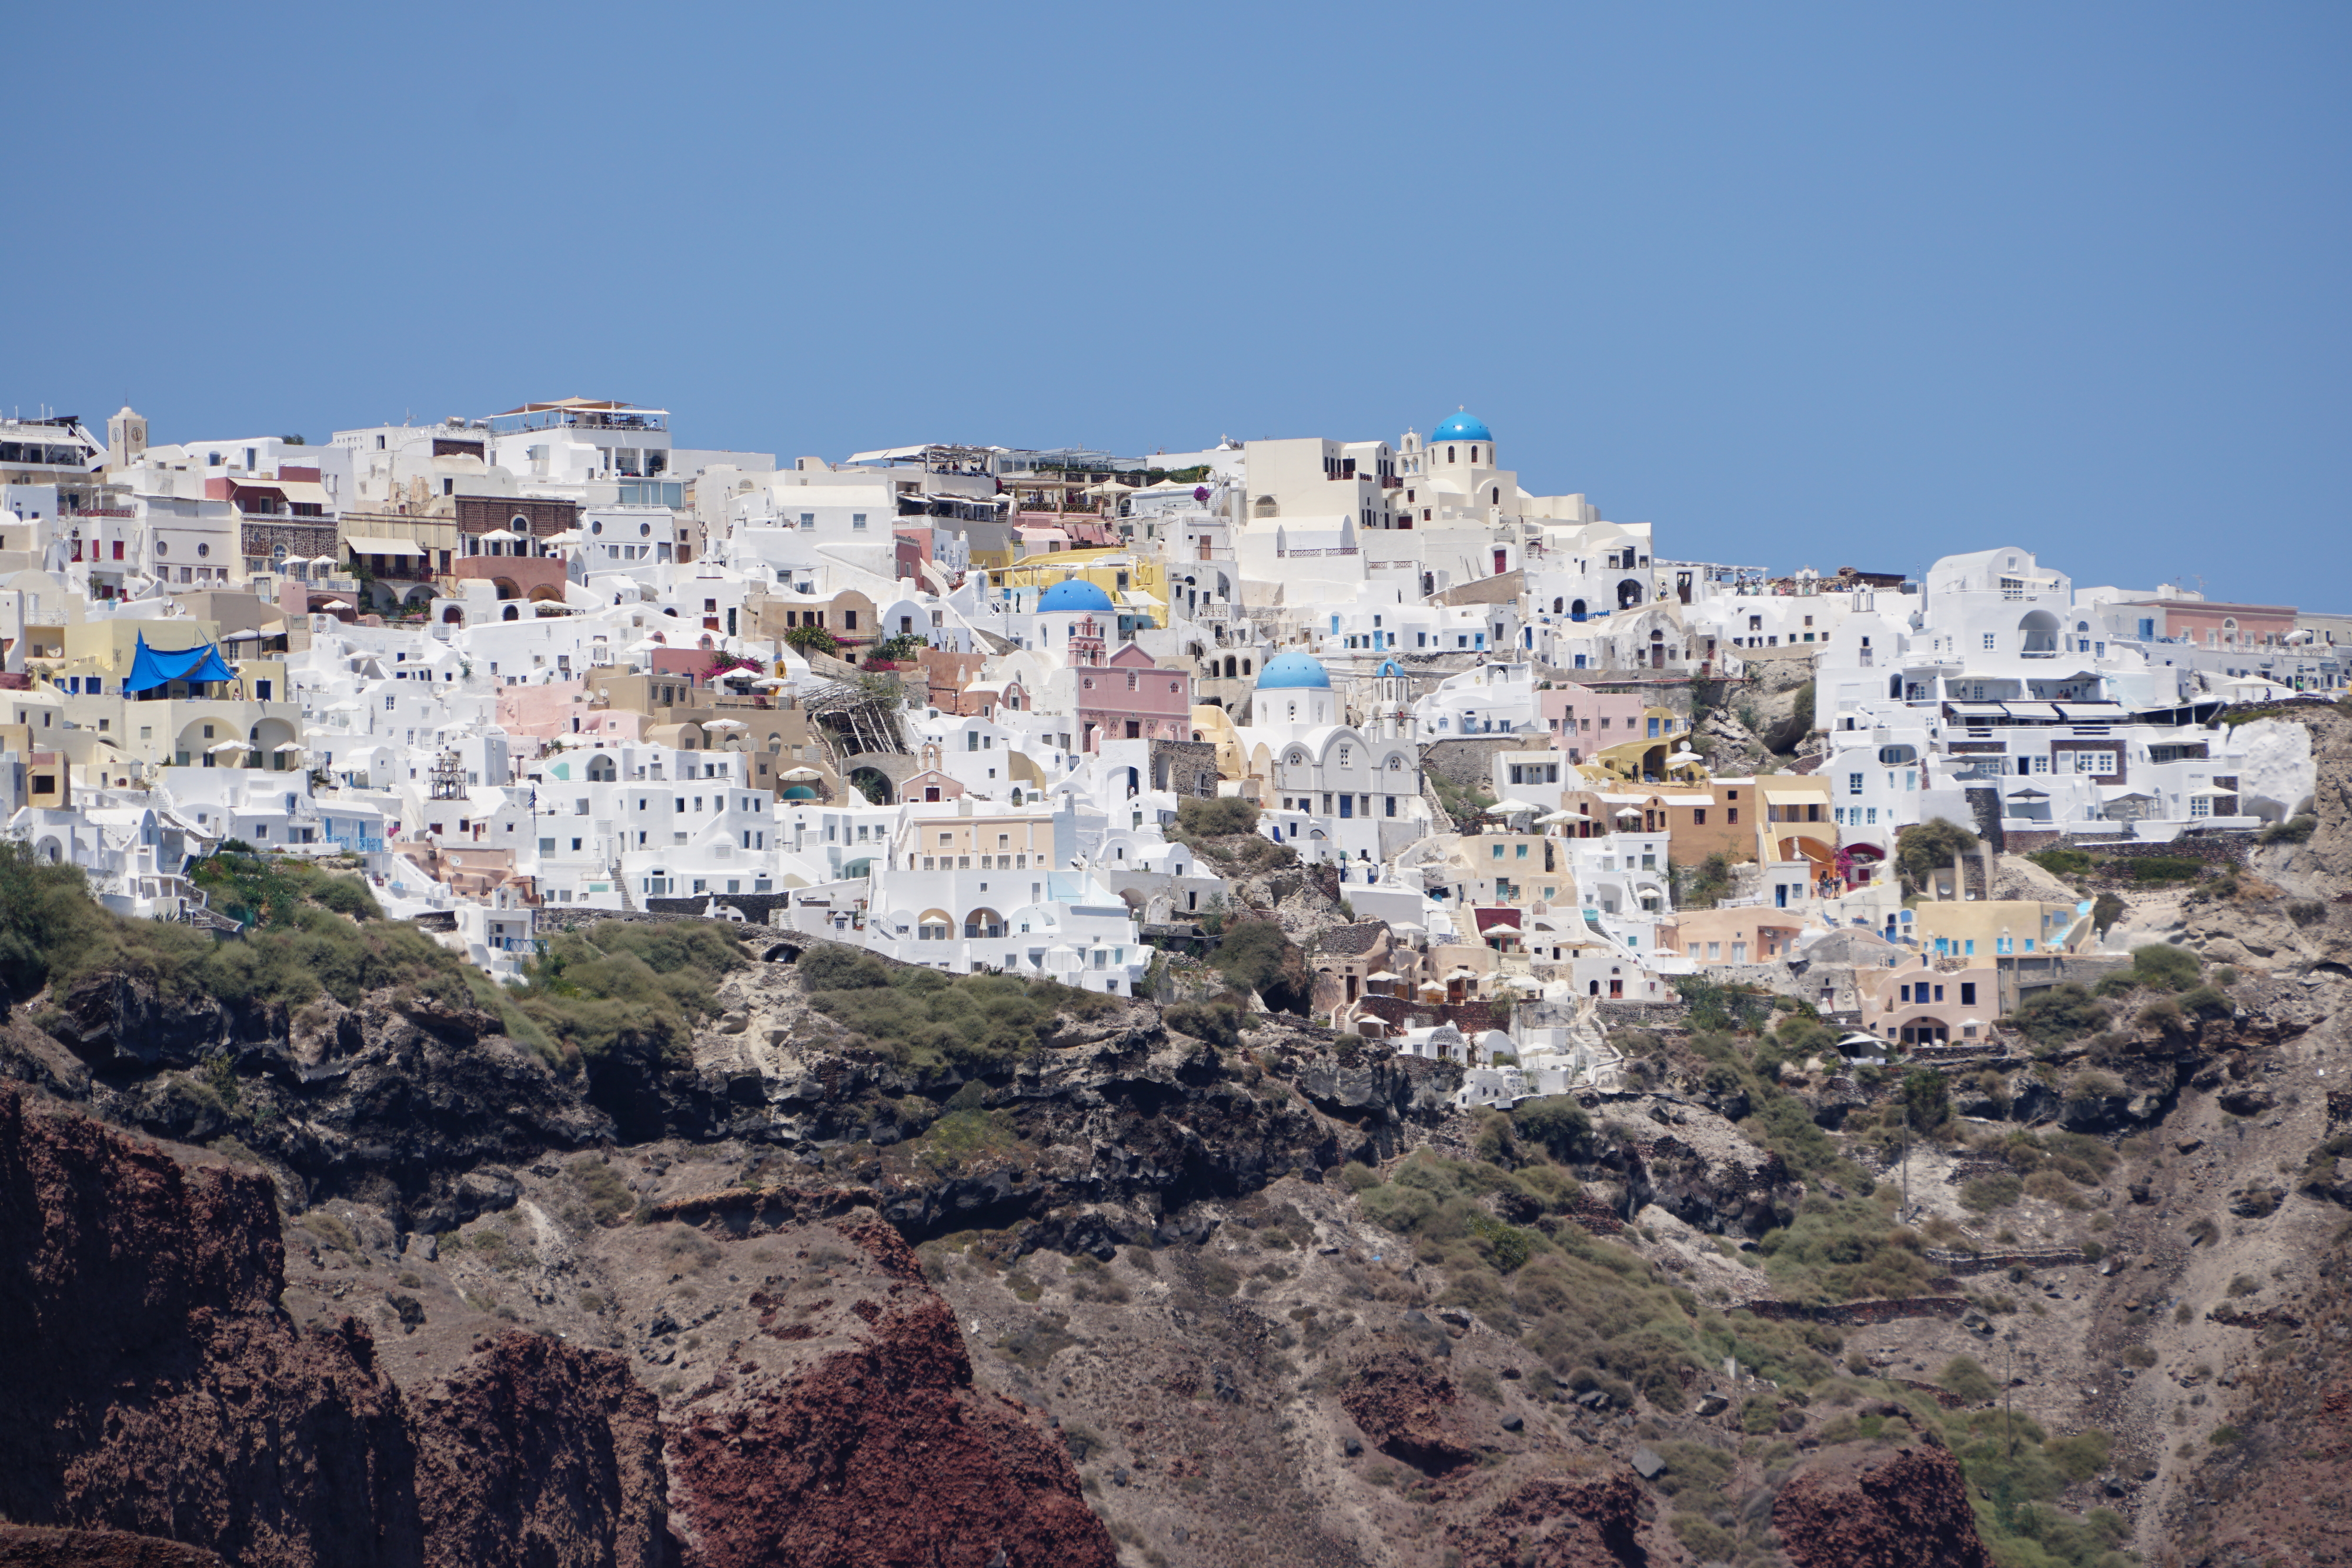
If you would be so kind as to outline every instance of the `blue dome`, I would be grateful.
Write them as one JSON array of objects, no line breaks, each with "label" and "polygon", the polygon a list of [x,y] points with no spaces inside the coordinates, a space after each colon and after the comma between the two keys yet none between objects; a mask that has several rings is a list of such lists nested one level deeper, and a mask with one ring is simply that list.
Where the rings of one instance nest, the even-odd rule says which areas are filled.
[{"label": "blue dome", "polygon": [[1443,422],[1434,429],[1430,438],[1433,442],[1454,441],[1492,442],[1492,432],[1481,420],[1465,413],[1458,413]]},{"label": "blue dome", "polygon": [[1088,580],[1075,577],[1062,580],[1046,589],[1040,598],[1037,608],[1040,612],[1108,612],[1113,608],[1111,601],[1104,590]]},{"label": "blue dome", "polygon": [[1308,655],[1297,653],[1284,653],[1264,664],[1255,684],[1258,690],[1295,688],[1329,688],[1330,681],[1327,670],[1318,661]]},{"label": "blue dome", "polygon": [[1402,678],[1404,674],[1393,659],[1383,662],[1377,674],[1379,678]]}]

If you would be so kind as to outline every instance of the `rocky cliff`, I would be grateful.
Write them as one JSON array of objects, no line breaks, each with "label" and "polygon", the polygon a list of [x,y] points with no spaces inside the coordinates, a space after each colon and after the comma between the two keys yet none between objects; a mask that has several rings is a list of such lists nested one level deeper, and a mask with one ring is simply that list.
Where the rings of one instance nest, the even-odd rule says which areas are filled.
[{"label": "rocky cliff", "polygon": [[238,1563],[298,1568],[508,1560],[604,1568],[660,1563],[667,1542],[654,1403],[613,1356],[512,1336],[491,1346],[439,1399],[415,1409],[381,1368],[371,1331],[349,1317],[324,1332],[297,1329],[278,1307],[284,1259],[270,1184],[250,1172],[214,1166],[186,1170],[160,1150],[71,1115],[33,1114],[14,1092],[0,1096],[0,1248],[16,1264],[0,1288],[0,1339],[21,1349],[0,1364],[0,1512],[17,1523],[121,1531],[198,1546]]},{"label": "rocky cliff", "polygon": [[1993,1568],[1978,1533],[1959,1467],[1944,1448],[1916,1444],[1874,1447],[1852,1445],[1822,1449],[1787,1482],[1771,1506],[1772,1521],[1794,1568]]}]

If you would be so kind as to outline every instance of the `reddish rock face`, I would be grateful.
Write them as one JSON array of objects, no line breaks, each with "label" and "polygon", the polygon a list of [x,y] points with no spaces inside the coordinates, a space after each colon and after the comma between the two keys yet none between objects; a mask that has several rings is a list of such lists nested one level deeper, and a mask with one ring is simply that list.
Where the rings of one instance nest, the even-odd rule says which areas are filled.
[{"label": "reddish rock face", "polygon": [[221,1559],[210,1552],[173,1542],[109,1531],[65,1531],[0,1525],[0,1568],[226,1568]]},{"label": "reddish rock face", "polygon": [[1644,1493],[1632,1473],[1612,1460],[1591,1479],[1573,1480],[1545,1479],[1523,1483],[1496,1508],[1474,1524],[1448,1531],[1447,1539],[1465,1564],[1514,1563],[1523,1568],[1639,1568],[1649,1561],[1637,1537]]},{"label": "reddish rock face", "polygon": [[839,1228],[866,1256],[818,1286],[772,1283],[758,1301],[770,1322],[728,1380],[691,1397],[669,1440],[676,1521],[692,1568],[758,1568],[783,1563],[833,1568],[1115,1568],[1117,1553],[1105,1528],[1085,1504],[1068,1453],[1019,1403],[973,1389],[971,1365],[950,1309],[923,1281],[918,1262],[892,1228],[873,1221]]},{"label": "reddish rock face", "polygon": [[1457,1394],[1450,1379],[1410,1351],[1399,1349],[1375,1352],[1359,1361],[1339,1400],[1376,1448],[1391,1457],[1432,1473],[1444,1472],[1471,1462],[1476,1455],[1457,1428]]},{"label": "reddish rock face", "polygon": [[572,1350],[541,1336],[516,1333],[494,1341],[439,1396],[422,1399],[415,1416],[417,1490],[426,1568],[476,1568],[479,1564],[553,1562],[612,1568],[656,1568],[667,1561],[668,1543],[659,1420],[656,1396],[634,1381],[618,1355]]},{"label": "reddish rock face", "polygon": [[1782,1537],[1784,1553],[1797,1568],[1991,1568],[1991,1560],[1979,1537],[1959,1466],[1942,1448],[1916,1446],[1888,1449],[1849,1444],[1822,1450],[1784,1487],[1773,1507],[1772,1521]]},{"label": "reddish rock face", "polygon": [[353,1319],[327,1333],[299,1332],[277,1307],[284,1261],[271,1188],[257,1174],[227,1168],[184,1170],[162,1151],[76,1117],[29,1115],[15,1093],[0,1094],[0,1251],[13,1265],[0,1282],[0,1343],[19,1350],[0,1359],[0,1515],[21,1523],[121,1531],[201,1546],[249,1568],[339,1568],[505,1561],[596,1568],[657,1563],[665,1539],[653,1397],[631,1385],[619,1358],[513,1335],[494,1345],[415,1420],[375,1363],[373,1340]]}]

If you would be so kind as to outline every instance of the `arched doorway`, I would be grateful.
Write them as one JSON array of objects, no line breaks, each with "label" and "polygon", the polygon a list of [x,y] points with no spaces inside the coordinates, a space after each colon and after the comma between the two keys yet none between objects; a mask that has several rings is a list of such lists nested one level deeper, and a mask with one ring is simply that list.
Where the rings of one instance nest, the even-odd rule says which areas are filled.
[{"label": "arched doorway", "polygon": [[889,777],[873,767],[862,767],[852,769],[845,781],[872,805],[894,804],[895,790]]}]

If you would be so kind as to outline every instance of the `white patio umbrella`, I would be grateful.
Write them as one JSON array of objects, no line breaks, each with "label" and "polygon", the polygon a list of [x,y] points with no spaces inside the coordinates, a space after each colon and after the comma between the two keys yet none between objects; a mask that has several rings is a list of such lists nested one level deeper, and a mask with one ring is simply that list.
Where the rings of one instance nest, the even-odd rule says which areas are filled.
[{"label": "white patio umbrella", "polygon": [[236,741],[225,741],[206,748],[210,754],[216,755],[245,751],[248,749],[247,743]]},{"label": "white patio umbrella", "polygon": [[779,676],[771,675],[759,678],[752,683],[755,686],[772,689],[787,686],[792,684],[788,679]]},{"label": "white patio umbrella", "polygon": [[1640,810],[1626,806],[1613,814],[1617,820],[1639,820],[1643,817],[1643,813]]},{"label": "white patio umbrella", "polygon": [[1538,805],[1516,800],[1507,800],[1498,801],[1486,809],[1485,814],[1495,815],[1505,815],[1525,811],[1536,811],[1541,810]]},{"label": "white patio umbrella", "polygon": [[1364,977],[1368,981],[1387,983],[1397,981],[1402,977],[1391,971],[1384,969]]},{"label": "white patio umbrella", "polygon": [[1578,820],[1577,815],[1563,809],[1545,814],[1536,820],[1540,824],[1558,823]]},{"label": "white patio umbrella", "polygon": [[785,771],[779,776],[783,780],[789,782],[821,781],[824,774],[815,769],[804,767],[799,767]]},{"label": "white patio umbrella", "polygon": [[737,729],[749,727],[744,722],[730,718],[719,718],[704,722],[703,727],[707,729]]},{"label": "white patio umbrella", "polygon": [[319,608],[323,611],[331,611],[354,608],[351,602],[339,598],[324,601]]},{"label": "white patio umbrella", "polygon": [[1507,922],[1487,926],[1482,934],[1488,936],[1516,936],[1521,934],[1521,928],[1516,924]]},{"label": "white patio umbrella", "polygon": [[1685,747],[1676,751],[1666,759],[1668,768],[1677,768],[1699,763],[1704,760],[1699,755]]},{"label": "white patio umbrella", "polygon": [[476,537],[485,542],[516,542],[525,536],[503,528],[488,530]]},{"label": "white patio umbrella", "polygon": [[275,753],[280,755],[301,752],[306,749],[301,743],[289,741],[279,745],[272,748]]}]

